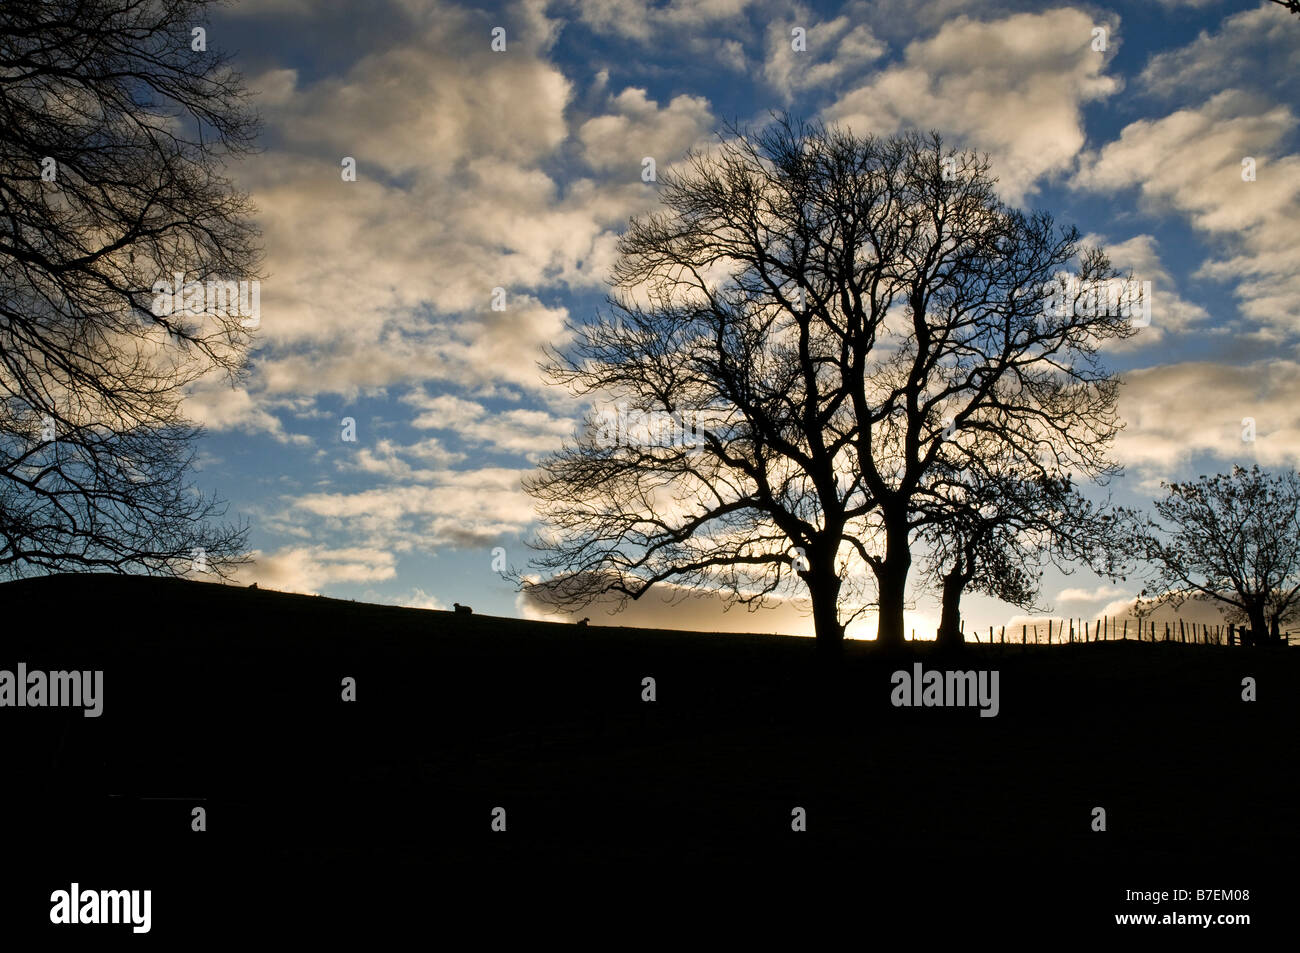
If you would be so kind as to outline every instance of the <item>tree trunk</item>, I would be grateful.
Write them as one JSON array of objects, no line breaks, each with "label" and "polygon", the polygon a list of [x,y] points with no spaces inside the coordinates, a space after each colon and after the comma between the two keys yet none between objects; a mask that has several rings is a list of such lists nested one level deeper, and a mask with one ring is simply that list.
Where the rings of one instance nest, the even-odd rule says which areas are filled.
[{"label": "tree trunk", "polygon": [[1246,644],[1250,646],[1262,645],[1266,639],[1267,627],[1264,610],[1256,607],[1248,612],[1250,631]]},{"label": "tree trunk", "polygon": [[817,655],[827,661],[838,661],[843,655],[844,628],[839,619],[839,597],[842,581],[835,573],[833,566],[829,569],[822,567],[813,567],[805,577],[811,596]]},{"label": "tree trunk", "polygon": [[937,636],[937,648],[959,647],[965,643],[960,624],[960,600],[965,584],[962,565],[959,560],[953,569],[943,577],[943,584],[941,618]]},{"label": "tree trunk", "polygon": [[885,561],[877,573],[879,612],[877,642],[878,646],[899,649],[905,647],[904,607],[906,585],[911,559],[908,543],[908,532],[904,516],[903,525],[887,526]]}]

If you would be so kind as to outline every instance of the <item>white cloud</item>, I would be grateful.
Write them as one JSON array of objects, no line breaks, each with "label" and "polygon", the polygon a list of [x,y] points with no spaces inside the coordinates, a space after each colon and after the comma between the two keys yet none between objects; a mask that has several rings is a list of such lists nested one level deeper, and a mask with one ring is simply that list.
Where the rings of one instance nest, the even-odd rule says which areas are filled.
[{"label": "white cloud", "polygon": [[392,605],[410,608],[437,610],[445,610],[450,607],[437,597],[426,593],[423,589],[416,587],[408,592],[394,595],[389,595],[373,590],[368,590],[362,594],[362,600],[369,602],[382,605]]},{"label": "white cloud", "polygon": [[990,152],[1002,196],[1016,203],[1035,190],[1039,177],[1068,170],[1085,143],[1081,111],[1083,104],[1109,97],[1121,89],[1122,81],[1103,72],[1116,47],[1115,20],[1108,21],[1113,33],[1109,53],[1091,50],[1091,32],[1098,20],[1078,9],[1062,8],[1034,14],[1020,14],[985,22],[961,16],[947,22],[934,37],[909,43],[902,62],[873,75],[867,83],[848,92],[824,111],[825,118],[849,124],[858,134],[894,132],[901,127],[936,128],[960,140],[951,144],[977,148]]},{"label": "white cloud", "polygon": [[1138,78],[1138,87],[1160,97],[1185,97],[1190,93],[1210,94],[1220,91],[1228,84],[1238,88],[1283,88],[1291,84],[1300,68],[1300,47],[1295,38],[1296,19],[1274,4],[1264,3],[1253,9],[1242,11],[1225,18],[1215,32],[1202,31],[1195,40],[1180,48],[1159,52],[1152,56]]},{"label": "white cloud", "polygon": [[629,180],[640,181],[642,157],[653,156],[658,164],[666,165],[677,158],[712,130],[715,121],[707,99],[683,94],[674,98],[662,109],[648,98],[645,89],[630,87],[610,99],[609,107],[614,111],[593,118],[582,124],[577,133],[589,165],[600,171],[624,170]]},{"label": "white cloud", "polygon": [[[1210,315],[1205,308],[1180,296],[1175,289],[1175,281],[1162,262],[1156,239],[1151,234],[1139,234],[1120,242],[1107,242],[1103,236],[1088,234],[1082,239],[1085,245],[1100,245],[1107,253],[1114,267],[1138,282],[1151,282],[1151,323],[1128,339],[1108,341],[1104,346],[1111,351],[1132,351],[1164,343],[1168,332],[1184,332],[1207,321]],[[1198,333],[1215,333],[1226,329],[1219,327],[1196,327]]]},{"label": "white cloud", "polygon": [[[410,43],[365,55],[343,76],[332,76],[295,88],[293,96],[284,100],[275,118],[291,120],[279,130],[287,142],[328,154],[357,157],[359,170],[438,175],[463,159],[486,155],[512,162],[528,162],[551,152],[568,135],[563,113],[571,94],[570,83],[556,67],[524,49],[505,55],[492,52],[486,39],[476,47],[459,42],[462,32],[480,28],[477,18],[456,7],[442,5],[438,16],[429,19],[425,32]],[[431,55],[430,50],[456,48],[455,57]],[[284,82],[278,73],[273,79],[278,90]],[[528,96],[518,96],[519,89],[528,89]]]},{"label": "white cloud", "polygon": [[1100,603],[1105,604],[1113,601],[1117,598],[1130,596],[1127,591],[1107,584],[1102,584],[1092,589],[1087,589],[1076,587],[1065,588],[1058,592],[1055,601],[1057,608],[1063,611],[1071,611],[1079,606],[1090,607]]},{"label": "white cloud", "polygon": [[248,433],[265,433],[284,443],[306,445],[312,442],[310,437],[286,432],[279,418],[266,409],[265,401],[242,386],[232,385],[223,374],[214,374],[197,381],[188,391],[181,409],[185,416],[211,431],[242,431]]},{"label": "white cloud", "polygon": [[[507,309],[499,313],[485,309],[467,314],[460,320],[394,322],[382,321],[379,328],[365,324],[337,336],[305,337],[273,360],[264,361],[258,368],[260,381],[267,393],[275,395],[309,395],[332,391],[352,399],[363,390],[405,382],[437,380],[476,389],[489,381],[535,391],[545,387],[537,365],[544,344],[563,345],[567,339],[565,309],[544,307],[528,295],[506,295]],[[490,287],[484,289],[484,300],[490,298]]]},{"label": "white cloud", "polygon": [[483,404],[448,394],[431,397],[422,391],[413,391],[402,398],[403,402],[414,405],[420,412],[410,423],[415,428],[452,431],[469,444],[522,455],[534,463],[548,452],[559,449],[563,440],[573,434],[577,419],[566,417],[558,417],[544,411],[522,407],[490,412]]},{"label": "white cloud", "polygon": [[[843,14],[827,21],[813,22],[807,9],[797,6],[784,16],[773,20],[769,25],[766,40],[766,55],[763,72],[764,78],[788,104],[797,91],[833,87],[841,80],[880,58],[886,51],[885,45],[876,38],[867,24],[860,22],[863,10],[859,5],[850,5],[854,15]],[[793,47],[795,27],[804,30],[804,49],[796,51]]]},{"label": "white cloud", "polygon": [[435,469],[417,469],[402,457],[415,457],[442,468],[465,460],[465,454],[448,451],[436,438],[429,438],[408,446],[403,446],[392,440],[386,438],[378,441],[374,447],[359,447],[351,458],[341,458],[339,464],[340,468],[385,476],[390,480],[405,481],[425,480],[436,475]]},{"label": "white cloud", "polygon": [[294,510],[322,518],[326,531],[341,532],[404,552],[417,545],[427,548],[484,546],[503,535],[521,536],[535,513],[532,499],[523,491],[520,481],[527,470],[485,467],[472,470],[437,470],[428,474],[426,481],[416,485],[390,486],[354,492],[322,492],[306,494],[291,502]]},{"label": "white cloud", "polygon": [[[1108,640],[1124,637],[1133,641],[1138,636],[1138,620],[1135,612],[1136,596],[1124,596],[1101,606],[1093,606],[1090,612],[1081,607],[1048,616],[1015,615],[1005,622],[1006,642],[1020,643],[1023,626],[1028,626],[1028,641],[1034,643],[1034,627],[1038,626],[1038,640],[1046,641],[1050,621],[1053,644],[1059,640],[1063,625],[1068,638],[1071,620],[1075,620],[1075,640],[1081,640],[1087,634],[1089,638],[1097,637],[1097,624],[1106,619],[1104,631]],[[1184,624],[1183,632],[1192,639],[1192,625],[1196,624],[1198,640],[1204,636],[1199,626],[1222,627],[1226,625],[1222,608],[1214,600],[1188,599],[1177,607],[1168,604],[1157,607],[1147,600],[1143,605],[1144,638],[1149,640],[1152,622],[1156,627],[1156,637],[1163,640],[1167,623],[1173,640],[1179,637],[1179,620]]]},{"label": "white cloud", "polygon": [[658,7],[642,0],[577,0],[580,20],[599,33],[612,34],[635,40],[647,41],[656,36],[668,33],[686,34],[738,19],[753,0],[674,0]]},{"label": "white cloud", "polygon": [[[1159,479],[1175,479],[1179,468],[1196,455],[1208,454],[1224,461],[1225,468],[1235,462],[1268,466],[1300,465],[1300,422],[1294,410],[1300,405],[1300,362],[1278,359],[1237,366],[1203,362],[1186,362],[1145,368],[1125,373],[1120,395],[1120,416],[1128,423],[1116,440],[1114,458],[1129,466],[1135,466],[1146,478],[1146,488],[1156,490]],[[1243,441],[1243,418],[1254,418],[1256,433],[1254,442]]]},{"label": "white cloud", "polygon": [[[543,343],[563,343],[565,310],[540,303],[534,292],[545,287],[599,288],[612,261],[615,232],[633,211],[654,200],[642,182],[598,185],[580,178],[562,191],[542,168],[568,138],[569,82],[558,67],[538,55],[545,42],[511,44],[509,56],[491,53],[487,45],[454,57],[430,52],[459,46],[456,38],[477,27],[479,15],[445,4],[421,3],[421,15],[395,45],[364,54],[345,74],[305,83],[289,70],[274,70],[251,82],[267,92],[260,105],[277,137],[267,152],[240,166],[241,181],[254,195],[267,249],[260,353],[251,388],[270,395],[354,394],[403,381],[434,379],[462,383],[499,379],[534,391],[542,386],[534,367]],[[668,122],[656,133],[677,132],[702,102],[685,97],[664,110]],[[342,181],[340,161],[345,155],[357,159],[357,182]],[[493,288],[505,288],[509,304],[505,313],[490,310]],[[538,20],[540,6],[527,2],[518,14]]]},{"label": "white cloud", "polygon": [[395,555],[382,549],[363,547],[332,549],[322,545],[284,547],[270,554],[254,551],[254,562],[237,574],[242,582],[255,581],[263,588],[289,592],[316,593],[330,584],[343,583],[379,582],[395,578]]},{"label": "white cloud", "polygon": [[[1142,120],[1126,126],[1118,139],[1086,157],[1074,181],[1078,187],[1110,192],[1136,187],[1150,211],[1157,213],[1174,211],[1186,214],[1194,228],[1204,230],[1230,250],[1230,256],[1206,262],[1196,275],[1237,283],[1234,289],[1244,316],[1276,329],[1292,332],[1300,328],[1300,271],[1293,266],[1300,257],[1300,231],[1294,226],[1300,215],[1300,155],[1279,155],[1282,140],[1297,127],[1296,116],[1285,106],[1270,106],[1256,97],[1231,89],[1213,97],[1199,108],[1182,109],[1158,120]],[[1242,181],[1243,158],[1256,160],[1256,181]]]}]

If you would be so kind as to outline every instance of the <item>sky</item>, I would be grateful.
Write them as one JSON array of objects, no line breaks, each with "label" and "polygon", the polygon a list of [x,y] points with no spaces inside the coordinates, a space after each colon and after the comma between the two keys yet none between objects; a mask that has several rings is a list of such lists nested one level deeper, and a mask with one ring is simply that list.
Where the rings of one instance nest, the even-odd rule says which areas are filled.
[{"label": "sky", "polygon": [[[255,560],[237,579],[270,588],[434,609],[465,602],[483,614],[543,618],[492,565],[526,563],[538,524],[519,479],[571,434],[585,407],[539,372],[542,345],[564,345],[566,322],[588,320],[602,307],[617,237],[632,216],[655,209],[658,185],[641,180],[644,156],[669,169],[693,147],[707,148],[724,122],[765,123],[773,109],[846,125],[858,134],[937,129],[949,145],[988,152],[1005,203],[1045,211],[1104,246],[1115,265],[1152,284],[1152,324],[1105,354],[1124,382],[1114,457],[1126,470],[1108,489],[1118,502],[1147,506],[1165,482],[1247,465],[1296,466],[1300,455],[1300,151],[1294,78],[1300,71],[1300,18],[1271,3],[1183,0],[1106,4],[916,0],[811,4],[749,0],[562,0],[471,6],[438,0],[245,0],[220,9],[206,26],[208,43],[234,56],[264,120],[261,152],[228,169],[254,203],[266,253],[258,328],[246,378],[237,388],[213,377],[187,397],[186,413],[205,427],[198,484],[230,501],[228,516],[248,521]],[[667,590],[611,616],[603,605],[584,610],[593,623],[812,634],[808,610],[795,602],[752,614],[712,596]],[[1142,581],[1109,581],[1082,570],[1045,575],[1043,597],[1057,618],[1120,614]],[[962,603],[968,630],[1021,621],[1019,609],[969,594]],[[916,586],[907,626],[931,635],[939,613],[933,598]],[[1245,417],[1254,418],[1255,440],[1242,439]],[[355,159],[355,181],[344,180],[344,158]],[[792,49],[797,27],[807,48]]]}]

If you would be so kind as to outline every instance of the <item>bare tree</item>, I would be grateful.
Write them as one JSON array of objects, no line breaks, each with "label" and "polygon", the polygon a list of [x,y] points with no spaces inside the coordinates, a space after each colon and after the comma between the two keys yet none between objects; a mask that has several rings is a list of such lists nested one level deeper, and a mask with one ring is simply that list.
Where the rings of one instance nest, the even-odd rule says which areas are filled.
[{"label": "bare tree", "polygon": [[[634,599],[666,579],[711,586],[751,604],[774,592],[792,592],[790,570],[808,589],[817,637],[830,653],[838,650],[846,620],[839,609],[858,578],[874,577],[881,643],[900,645],[913,532],[935,517],[922,505],[932,472],[963,466],[980,446],[1016,461],[1025,472],[1051,478],[1069,467],[1094,474],[1107,470],[1102,451],[1114,432],[1117,382],[1095,360],[1099,341],[1132,333],[1128,320],[1096,302],[1096,282],[1117,278],[1101,251],[1081,249],[1077,230],[1057,231],[1047,214],[1026,215],[999,202],[984,157],[944,150],[938,136],[859,137],[841,128],[794,124],[783,118],[758,134],[732,129],[717,147],[662,177],[663,212],[632,221],[619,246],[610,315],[577,327],[572,351],[551,356],[552,378],[593,399],[621,400],[634,412],[690,419],[699,440],[665,447],[597,439],[594,417],[576,443],[545,461],[528,486],[550,531],[539,540],[546,577],[535,587],[558,604],[573,605],[609,592]],[[850,619],[867,607],[848,605]]]},{"label": "bare tree", "polygon": [[1078,491],[1070,474],[1060,476],[1027,469],[1013,455],[999,453],[1000,439],[973,433],[967,447],[955,456],[945,447],[916,497],[918,538],[926,547],[925,575],[941,594],[941,616],[937,641],[946,647],[961,644],[960,599],[967,590],[985,594],[1030,612],[1044,610],[1038,603],[1043,568],[1049,563],[1068,573],[1082,564],[1116,582],[1135,569],[1127,542],[1131,527],[1108,500],[1096,505]]},{"label": "bare tree", "polygon": [[[248,201],[222,173],[226,161],[252,149],[258,123],[239,78],[222,56],[206,48],[205,18],[210,0],[48,0],[37,3],[5,3],[0,10],[0,409],[0,566],[12,576],[27,570],[90,569],[182,573],[197,565],[221,575],[244,558],[245,528],[217,523],[225,505],[202,496],[188,481],[198,429],[183,419],[179,407],[187,386],[212,371],[234,380],[241,371],[252,322],[224,297],[231,281],[255,281],[259,257]],[[159,306],[160,282],[189,288],[182,307]],[[194,288],[219,292],[195,298]]]},{"label": "bare tree", "polygon": [[1146,518],[1137,537],[1142,555],[1150,563],[1152,575],[1143,595],[1157,604],[1181,605],[1187,598],[1198,596],[1218,603],[1229,617],[1248,620],[1253,640],[1262,641],[1268,631],[1300,615],[1300,474],[1289,470],[1272,475],[1255,465],[1248,470],[1235,465],[1231,474],[1218,474],[1183,483],[1164,483],[1168,495],[1154,503],[1155,516]]},{"label": "bare tree", "polygon": [[1021,544],[1021,535],[1011,517],[1023,512],[1015,496],[1024,490],[1012,480],[1004,483],[981,485],[964,494],[947,516],[923,527],[920,536],[930,546],[924,574],[941,592],[941,613],[936,642],[940,647],[951,647],[964,642],[959,605],[965,591],[981,592],[1029,611],[1035,606],[1040,589],[1041,571],[1033,563],[1031,547]]},{"label": "bare tree", "polygon": [[1069,573],[1080,563],[1112,579],[1122,579],[1132,564],[1123,545],[1127,538],[1120,528],[1120,517],[1106,505],[1094,505],[1075,489],[1070,477],[1020,479],[1006,474],[972,484],[968,475],[954,475],[944,490],[945,503],[936,505],[938,518],[922,526],[919,536],[927,546],[926,575],[941,593],[941,615],[937,639],[942,647],[962,644],[960,602],[965,591],[983,593],[1029,612],[1044,610],[1038,603],[1043,568],[1049,563]]}]

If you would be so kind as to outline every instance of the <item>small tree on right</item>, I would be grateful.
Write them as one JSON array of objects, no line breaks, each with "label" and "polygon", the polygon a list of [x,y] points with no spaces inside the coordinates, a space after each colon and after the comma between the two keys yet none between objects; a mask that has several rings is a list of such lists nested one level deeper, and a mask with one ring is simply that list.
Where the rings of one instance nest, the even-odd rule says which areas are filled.
[{"label": "small tree on right", "polygon": [[1154,514],[1141,522],[1137,537],[1139,551],[1150,567],[1151,577],[1142,595],[1158,604],[1181,605],[1186,599],[1199,596],[1218,602],[1229,618],[1245,618],[1251,630],[1248,639],[1257,644],[1300,613],[1300,474],[1289,470],[1274,474],[1255,466],[1248,469],[1235,465],[1231,474],[1218,474],[1183,483],[1163,483],[1168,495],[1154,504]]}]

